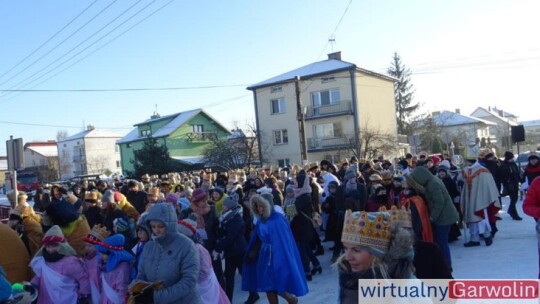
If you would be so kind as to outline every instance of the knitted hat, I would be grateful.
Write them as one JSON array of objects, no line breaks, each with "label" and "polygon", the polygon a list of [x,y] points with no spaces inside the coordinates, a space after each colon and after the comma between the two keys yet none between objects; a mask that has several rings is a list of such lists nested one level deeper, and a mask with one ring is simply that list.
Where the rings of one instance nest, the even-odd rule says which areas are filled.
[{"label": "knitted hat", "polygon": [[506,151],[504,154],[504,158],[506,161],[510,160],[514,158],[514,154],[510,151]]},{"label": "knitted hat", "polygon": [[229,194],[225,200],[224,199],[223,205],[227,207],[229,210],[237,206],[238,206],[238,199],[239,199],[237,194],[233,192],[234,193],[229,193]]},{"label": "knitted hat", "polygon": [[174,205],[176,205],[178,201],[178,197],[177,195],[173,193],[169,193],[166,197],[165,201]]},{"label": "knitted hat", "polygon": [[65,227],[74,221],[78,219],[80,215],[79,215],[78,211],[75,207],[64,200],[59,200],[61,201],[55,202],[50,204],[49,208],[47,211],[48,216],[50,216],[52,220],[55,224],[62,226],[60,227]]},{"label": "knitted hat", "polygon": [[357,172],[357,166],[355,165],[351,165],[347,170],[344,176],[344,179],[347,180],[358,177],[357,176],[356,174]]},{"label": "knitted hat", "polygon": [[99,224],[95,224],[89,234],[83,238],[83,241],[93,244],[97,244],[100,242],[104,241],[104,239],[108,237],[110,233],[107,231],[106,227],[103,226]]},{"label": "knitted hat", "polygon": [[205,199],[208,199],[208,195],[207,192],[200,188],[198,188],[194,190],[192,196],[192,201],[195,202],[199,202]]},{"label": "knitted hat", "polygon": [[540,160],[539,156],[534,152],[531,152],[528,157],[528,161],[533,160],[531,159],[535,159]]},{"label": "knitted hat", "polygon": [[178,230],[179,232],[185,235],[190,238],[192,238],[196,235],[197,231],[197,227],[196,216],[194,213],[193,216],[191,215],[187,218],[182,220],[178,220],[178,226],[177,224]]},{"label": "knitted hat", "polygon": [[129,222],[125,219],[121,217],[114,219],[113,222],[114,227],[116,227],[116,230],[118,233],[127,231],[130,229],[129,224]]},{"label": "knitted hat", "polygon": [[181,206],[182,210],[187,209],[189,208],[190,202],[187,198],[183,197],[179,197],[181,198],[178,198],[177,203]]},{"label": "knitted hat", "polygon": [[375,256],[383,257],[387,252],[391,242],[390,221],[390,215],[386,212],[353,212],[350,210],[346,210],[341,241],[347,243],[362,247]]},{"label": "knitted hat", "polygon": [[96,247],[100,253],[108,255],[107,261],[105,267],[105,272],[109,272],[113,270],[122,262],[126,262],[130,263],[134,258],[134,256],[124,249],[125,241],[124,235],[120,234],[116,234],[107,238],[102,242],[99,243]]},{"label": "knitted hat", "polygon": [[444,160],[439,164],[439,168],[445,168],[443,169],[449,170],[450,168],[450,162],[448,160]]},{"label": "knitted hat", "polygon": [[75,251],[69,244],[63,234],[61,229],[58,225],[54,225],[47,231],[42,239],[43,246],[39,249],[35,256],[41,256],[43,250],[46,245],[53,244],[58,244],[59,248],[57,252],[65,256],[74,256],[76,255]]},{"label": "knitted hat", "polygon": [[112,190],[107,190],[103,195],[102,200],[101,198],[102,203],[106,203],[113,204],[115,203],[114,195],[114,191]]}]

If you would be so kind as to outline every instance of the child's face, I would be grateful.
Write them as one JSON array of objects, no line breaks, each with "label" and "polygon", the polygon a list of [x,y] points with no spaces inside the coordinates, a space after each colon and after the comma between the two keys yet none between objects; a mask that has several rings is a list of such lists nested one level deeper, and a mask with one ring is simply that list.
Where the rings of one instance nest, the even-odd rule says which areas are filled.
[{"label": "child's face", "polygon": [[137,234],[138,237],[141,242],[145,242],[148,241],[149,238],[147,232],[143,229],[138,229]]},{"label": "child's face", "polygon": [[212,199],[214,200],[218,200],[220,199],[220,195],[219,192],[215,191],[212,193]]},{"label": "child's face", "polygon": [[55,243],[54,244],[50,244],[45,246],[45,250],[47,250],[47,252],[52,253],[50,254],[58,252],[59,248],[59,244]]}]

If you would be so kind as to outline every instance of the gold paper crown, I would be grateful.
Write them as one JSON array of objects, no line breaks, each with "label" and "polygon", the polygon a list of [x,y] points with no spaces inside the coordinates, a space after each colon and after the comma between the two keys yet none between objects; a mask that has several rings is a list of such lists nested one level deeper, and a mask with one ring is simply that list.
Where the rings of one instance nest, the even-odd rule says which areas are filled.
[{"label": "gold paper crown", "polygon": [[93,244],[98,244],[99,242],[103,242],[110,234],[110,232],[103,226],[99,224],[98,225],[94,225],[92,229],[89,234],[85,237],[82,239],[86,242]]},{"label": "gold paper crown", "polygon": [[389,248],[391,236],[389,214],[382,212],[352,212],[351,210],[347,210],[345,216],[343,232],[341,241],[366,248],[372,253],[376,255],[381,256],[385,254]]},{"label": "gold paper crown", "polygon": [[401,227],[412,228],[412,226],[411,211],[409,210],[404,206],[400,208],[396,207],[397,206],[392,206],[390,210],[388,212],[386,209],[383,205],[380,209],[381,212],[387,212],[390,214],[390,219],[391,225],[398,225]]}]

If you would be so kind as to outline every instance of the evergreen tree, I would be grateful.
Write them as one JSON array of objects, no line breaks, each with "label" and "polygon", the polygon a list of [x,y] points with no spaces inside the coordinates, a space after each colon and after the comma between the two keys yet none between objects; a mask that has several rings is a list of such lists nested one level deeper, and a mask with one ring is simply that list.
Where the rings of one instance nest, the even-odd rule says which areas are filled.
[{"label": "evergreen tree", "polygon": [[410,125],[409,121],[412,115],[420,106],[418,103],[414,104],[413,103],[414,92],[410,77],[411,72],[401,61],[400,56],[396,53],[394,53],[393,61],[387,71],[388,74],[398,79],[398,80],[394,85],[394,91],[395,99],[398,130],[398,134],[410,135]]},{"label": "evergreen tree", "polygon": [[145,174],[166,174],[173,171],[174,166],[169,155],[168,148],[164,145],[159,145],[155,138],[150,138],[145,141],[143,147],[139,150],[134,151],[134,160],[130,160],[134,166],[135,176],[141,176]]}]

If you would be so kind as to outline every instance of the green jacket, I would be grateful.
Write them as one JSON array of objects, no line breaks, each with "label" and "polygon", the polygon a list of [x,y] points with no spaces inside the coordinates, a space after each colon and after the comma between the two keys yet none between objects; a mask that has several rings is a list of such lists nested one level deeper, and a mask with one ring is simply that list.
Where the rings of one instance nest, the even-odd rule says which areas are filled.
[{"label": "green jacket", "polygon": [[413,188],[424,196],[428,205],[431,223],[435,225],[450,225],[456,223],[459,219],[458,213],[444,185],[440,179],[432,174],[428,169],[423,166],[414,169],[412,173],[407,176],[407,182],[409,186]]}]

